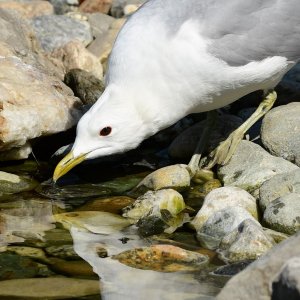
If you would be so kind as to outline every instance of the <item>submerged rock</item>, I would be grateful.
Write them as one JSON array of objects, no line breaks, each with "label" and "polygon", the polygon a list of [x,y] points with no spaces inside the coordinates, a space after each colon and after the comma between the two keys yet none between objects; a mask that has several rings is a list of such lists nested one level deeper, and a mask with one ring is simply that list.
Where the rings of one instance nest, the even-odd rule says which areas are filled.
[{"label": "submerged rock", "polygon": [[207,264],[209,259],[208,256],[200,254],[196,252],[185,250],[181,248],[169,245],[156,245],[148,247],[132,249],[113,256],[112,258],[128,266],[139,269],[148,270],[152,270],[162,272],[194,271],[200,270],[200,269]]},{"label": "submerged rock", "polygon": [[264,145],[273,155],[282,157],[300,166],[300,129],[299,125],[300,121],[300,102],[295,102],[289,104],[277,107],[268,112],[263,120],[262,131],[261,130],[262,141]]},{"label": "submerged rock", "polygon": [[233,276],[241,272],[253,262],[253,260],[247,260],[239,262],[219,267],[216,270],[212,273],[216,275],[227,276]]},{"label": "submerged rock", "polygon": [[99,295],[100,293],[98,280],[90,280],[69,278],[59,277],[54,277],[52,278],[39,278],[23,279],[19,279],[0,281],[1,297],[5,297],[11,299],[42,299],[47,299],[51,300],[58,299],[68,299],[84,297],[84,296]]},{"label": "submerged rock", "polygon": [[281,158],[275,157],[271,155],[258,145],[248,141],[243,140],[237,148],[230,161],[224,166],[219,169],[218,174],[225,186],[230,185],[239,187],[247,191],[256,196],[261,185],[266,181],[276,175],[288,172],[294,170],[298,170],[297,166]]},{"label": "submerged rock", "polygon": [[87,211],[77,211],[79,212],[74,212],[59,214],[54,215],[55,220],[63,225],[67,229],[74,227],[78,228],[82,230],[87,231],[94,233],[101,234],[106,234],[106,235],[118,232],[130,225],[129,221],[122,217],[118,215],[112,214],[107,212]]},{"label": "submerged rock", "polygon": [[172,233],[179,227],[189,220],[188,214],[184,213],[186,206],[182,196],[177,191],[170,189],[166,189],[154,192],[150,191],[140,197],[131,205],[123,209],[123,216],[129,219],[134,224],[138,225],[140,234],[147,236],[163,232]]},{"label": "submerged rock", "polygon": [[202,227],[207,220],[214,214],[220,210],[232,207],[239,207],[243,208],[247,211],[256,219],[258,218],[258,214],[257,210],[256,201],[249,193],[239,188],[235,187],[228,186],[215,189],[206,196],[202,207],[197,214],[191,223],[198,233]]},{"label": "submerged rock", "polygon": [[217,249],[222,239],[228,234],[234,230],[245,220],[249,219],[258,224],[259,224],[249,212],[241,207],[238,206],[234,207],[229,207],[218,211],[211,215],[203,225],[197,233],[197,238],[200,242],[203,247],[210,249]]},{"label": "submerged rock", "polygon": [[263,183],[259,191],[259,204],[263,212],[267,206],[273,201],[278,198],[285,196],[291,193],[295,193],[300,194],[300,169],[296,169],[296,170],[282,174],[277,175],[273,177],[269,180]]},{"label": "submerged rock", "polygon": [[269,250],[275,245],[275,241],[263,231],[263,229],[258,222],[254,222],[253,220],[247,219],[240,224],[236,229],[223,238],[218,251],[220,255],[220,258],[226,262],[234,262],[246,260],[254,260],[258,258]]},{"label": "submerged rock", "polygon": [[263,221],[265,222],[266,226],[278,231],[288,234],[293,234],[297,232],[300,228],[300,194],[290,193],[274,200],[267,206],[263,216]]},{"label": "submerged rock", "polygon": [[29,177],[21,176],[1,171],[0,172],[0,195],[18,193],[22,191],[29,191],[34,189],[38,184],[39,183]]}]

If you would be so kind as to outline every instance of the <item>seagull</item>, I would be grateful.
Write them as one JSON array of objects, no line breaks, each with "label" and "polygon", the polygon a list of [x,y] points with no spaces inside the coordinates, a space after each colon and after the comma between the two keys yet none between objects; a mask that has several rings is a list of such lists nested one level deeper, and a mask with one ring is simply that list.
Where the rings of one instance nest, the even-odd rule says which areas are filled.
[{"label": "seagull", "polygon": [[[58,163],[53,176],[54,182],[82,161],[123,152],[137,147],[143,140],[168,127],[189,114],[212,111],[225,106],[254,91],[260,90],[264,91],[264,98],[253,115],[214,150],[207,165],[209,167],[228,162],[235,149],[249,127],[270,109],[276,99],[276,94],[273,89],[287,72],[296,64],[300,56],[300,9],[299,0],[255,0],[249,1],[229,0],[149,0],[133,14],[128,19],[120,31],[110,55],[105,90],[99,99],[80,120],[77,127],[77,134],[72,151]],[[199,167],[202,147],[200,142],[189,164],[193,172]]]}]

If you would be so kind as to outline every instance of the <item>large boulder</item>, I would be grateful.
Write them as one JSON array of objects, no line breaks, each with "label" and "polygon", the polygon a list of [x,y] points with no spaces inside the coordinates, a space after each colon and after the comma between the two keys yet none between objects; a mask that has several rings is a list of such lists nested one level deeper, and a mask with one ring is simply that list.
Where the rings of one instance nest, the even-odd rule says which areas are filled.
[{"label": "large boulder", "polygon": [[[48,135],[63,131],[75,125],[82,114],[80,107],[82,104],[78,98],[74,97],[73,93],[61,80],[64,73],[43,55],[31,29],[31,28],[25,20],[19,18],[16,14],[0,9],[0,152],[10,150],[12,150],[15,155],[8,155],[6,151],[2,158],[0,153],[0,159],[17,159],[26,158],[30,152],[29,140],[42,136]],[[22,150],[25,146],[26,151]]]}]

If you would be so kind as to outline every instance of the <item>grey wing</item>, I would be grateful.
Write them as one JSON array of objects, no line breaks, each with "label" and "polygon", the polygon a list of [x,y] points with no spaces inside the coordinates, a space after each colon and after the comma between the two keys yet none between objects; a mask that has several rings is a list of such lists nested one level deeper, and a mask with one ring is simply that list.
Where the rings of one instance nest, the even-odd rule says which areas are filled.
[{"label": "grey wing", "polygon": [[166,24],[171,34],[176,32],[184,22],[190,19],[195,19],[199,21],[199,32],[210,41],[208,50],[231,65],[243,65],[248,62],[260,60],[272,56],[283,56],[292,61],[297,61],[300,56],[300,5],[299,0],[253,0],[249,1],[237,0],[150,0],[144,6],[140,13],[142,17],[159,16],[164,19]]}]

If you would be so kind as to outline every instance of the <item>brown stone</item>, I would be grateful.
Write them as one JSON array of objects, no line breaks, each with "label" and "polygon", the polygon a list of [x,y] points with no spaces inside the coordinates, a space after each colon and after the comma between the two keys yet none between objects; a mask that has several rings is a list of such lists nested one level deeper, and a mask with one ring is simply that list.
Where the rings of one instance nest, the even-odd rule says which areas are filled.
[{"label": "brown stone", "polygon": [[112,0],[85,0],[82,4],[81,2],[80,8],[79,6],[80,11],[87,13],[92,13],[99,12],[107,14],[111,8]]}]

